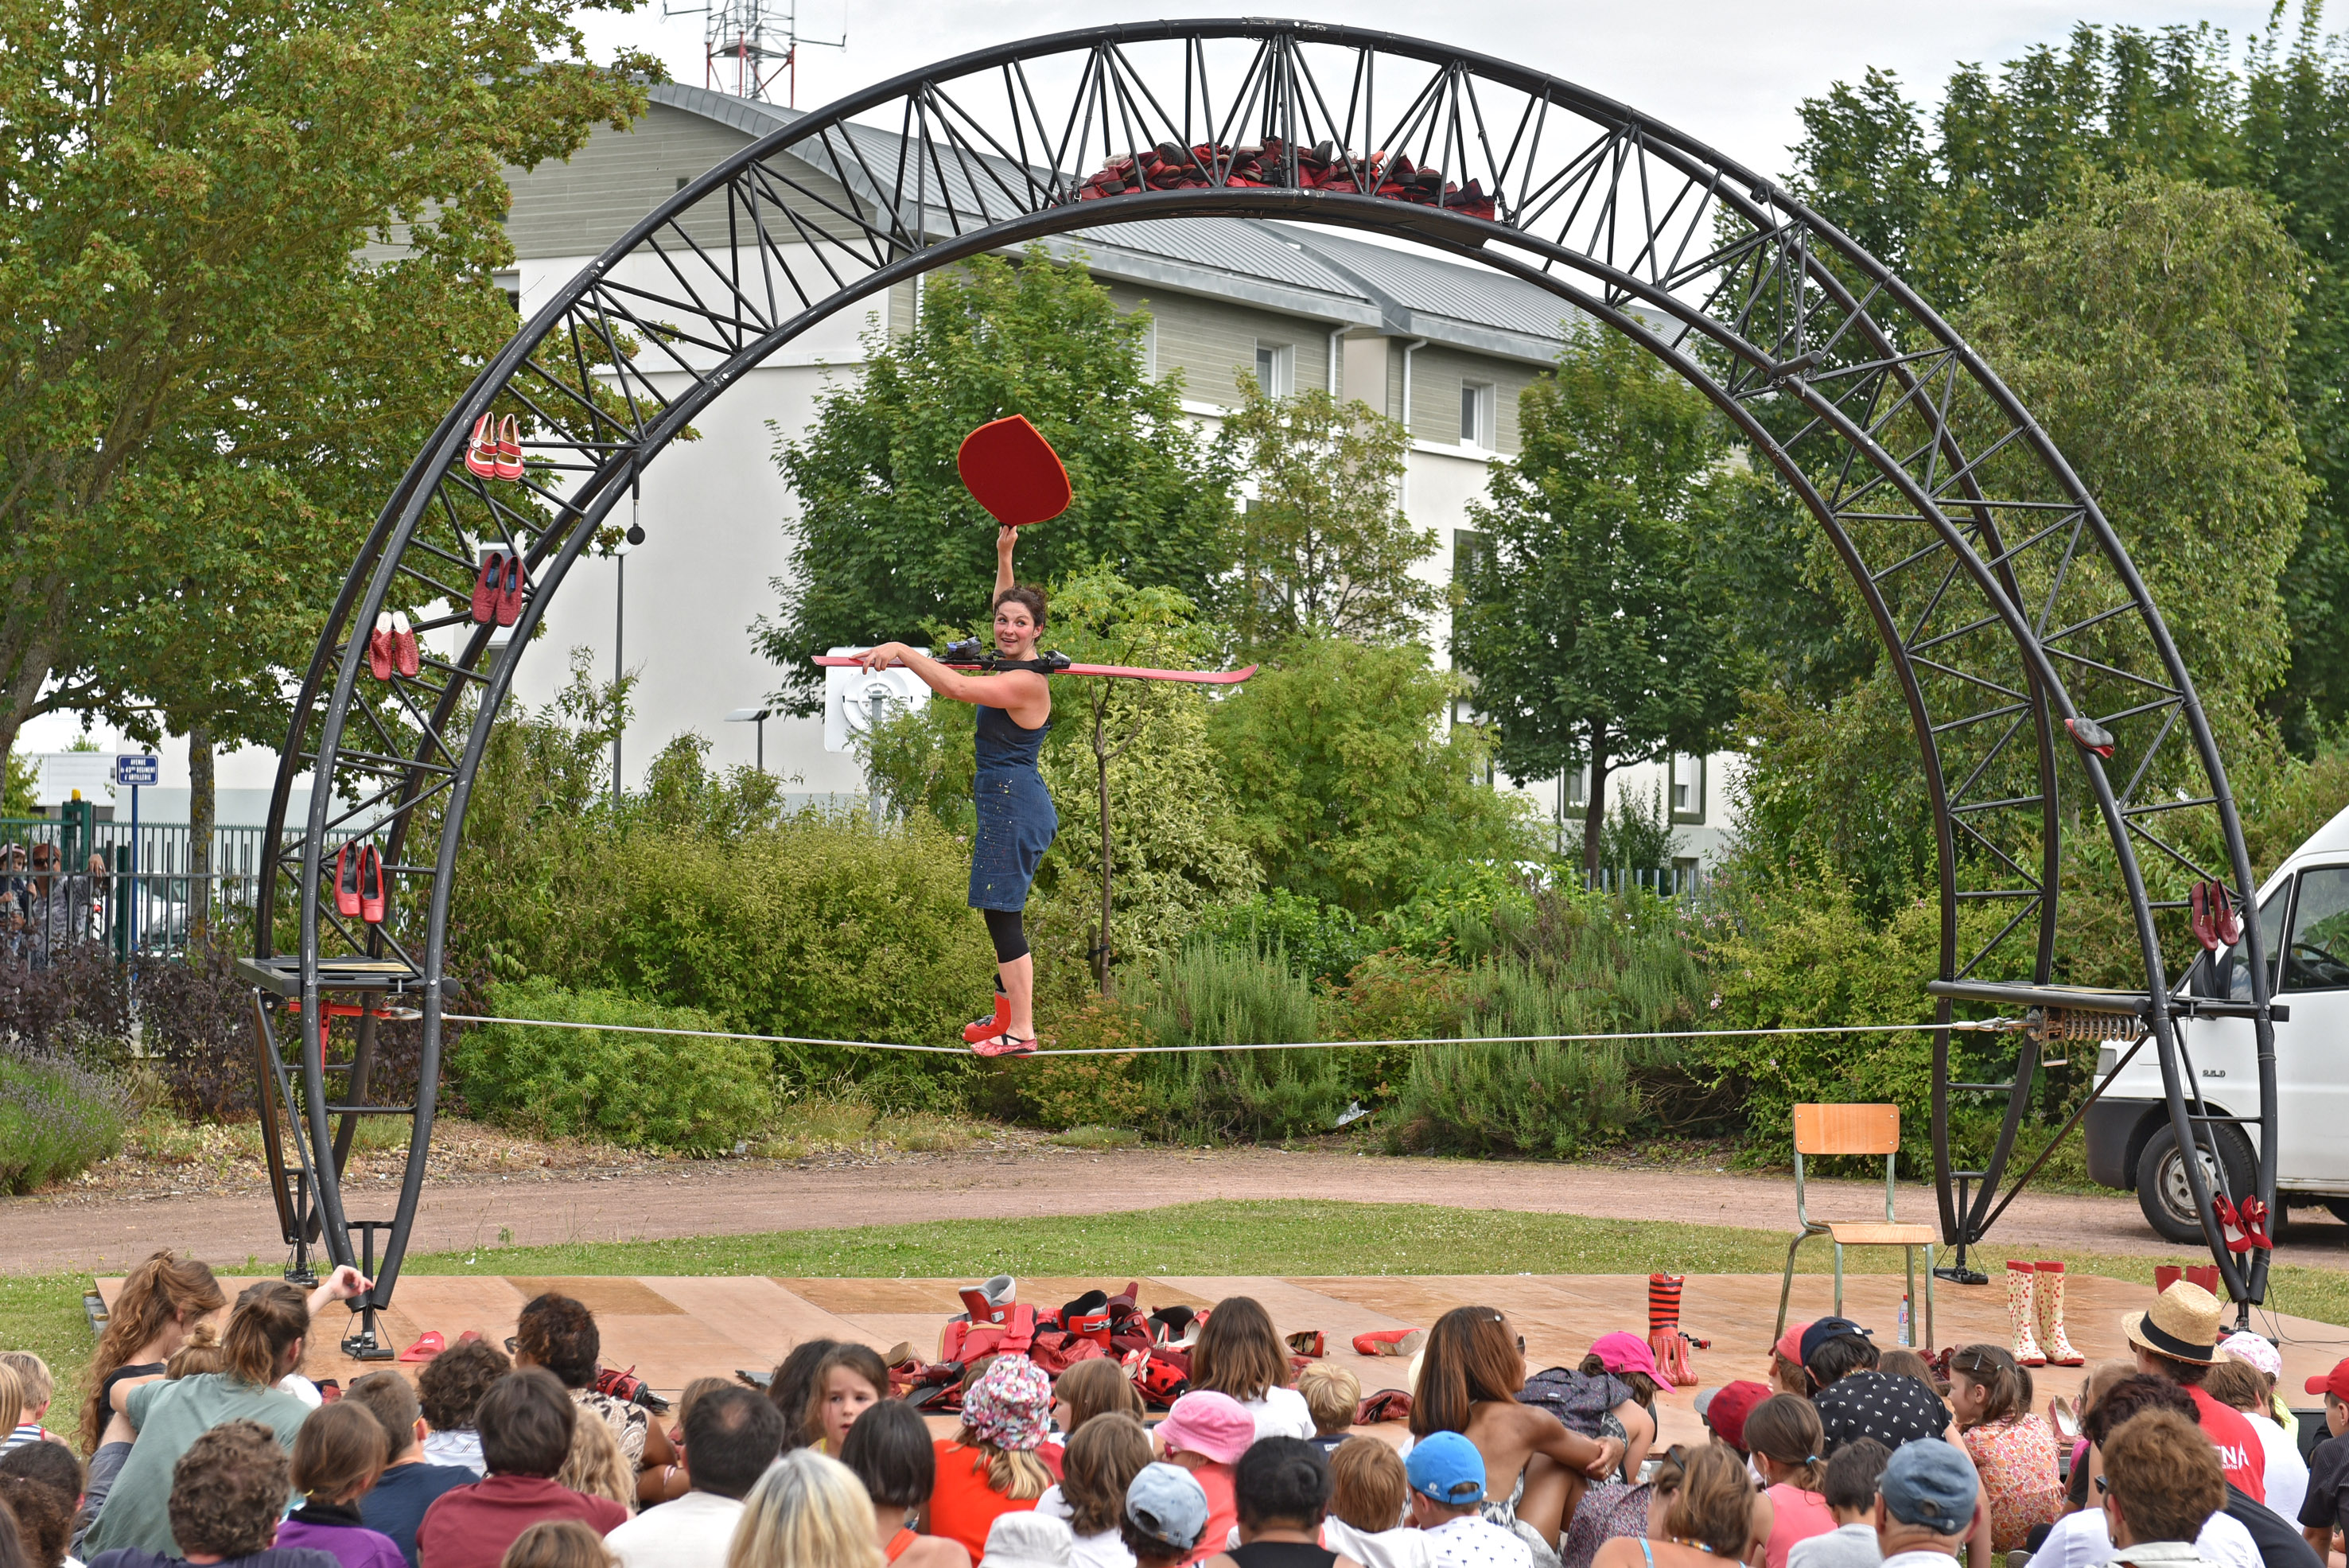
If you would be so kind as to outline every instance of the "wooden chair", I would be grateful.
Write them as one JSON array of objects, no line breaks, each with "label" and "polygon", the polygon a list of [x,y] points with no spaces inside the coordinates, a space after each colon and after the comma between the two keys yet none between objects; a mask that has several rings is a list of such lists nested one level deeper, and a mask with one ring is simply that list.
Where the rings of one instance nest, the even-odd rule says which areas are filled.
[{"label": "wooden chair", "polygon": [[[1822,1235],[1830,1239],[1835,1251],[1834,1314],[1843,1316],[1844,1249],[1847,1246],[1899,1246],[1906,1254],[1909,1301],[1917,1302],[1916,1249],[1924,1249],[1925,1267],[1921,1345],[1929,1354],[1933,1344],[1932,1251],[1937,1232],[1930,1226],[1897,1222],[1894,1196],[1894,1166],[1899,1145],[1899,1113],[1896,1105],[1843,1104],[1798,1104],[1793,1107],[1795,1193],[1799,1231],[1790,1242],[1774,1344],[1785,1334],[1797,1250],[1806,1241]],[[1814,1220],[1806,1213],[1805,1156],[1881,1155],[1885,1157],[1884,1220],[1880,1222]]]}]

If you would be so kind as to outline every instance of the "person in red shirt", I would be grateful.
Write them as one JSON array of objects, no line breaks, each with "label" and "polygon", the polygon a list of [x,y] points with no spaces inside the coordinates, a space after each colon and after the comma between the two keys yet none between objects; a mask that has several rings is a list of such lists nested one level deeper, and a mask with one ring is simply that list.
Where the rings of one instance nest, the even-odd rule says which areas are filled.
[{"label": "person in red shirt", "polygon": [[2264,1450],[2259,1436],[2240,1413],[2216,1400],[2199,1386],[2220,1357],[2221,1307],[2210,1292],[2182,1279],[2163,1291],[2148,1312],[2126,1314],[2121,1326],[2136,1355],[2138,1371],[2180,1385],[2198,1407],[2201,1430],[2216,1445],[2227,1480],[2255,1501],[2264,1503]]},{"label": "person in red shirt", "polygon": [[1038,1452],[1048,1434],[1053,1397],[1050,1378],[1024,1354],[998,1355],[964,1395],[961,1428],[954,1438],[936,1440],[935,1481],[928,1507],[927,1534],[960,1542],[975,1563],[985,1554],[987,1536],[995,1519],[1004,1512],[1035,1509],[1037,1500],[1051,1486],[1054,1476]]},{"label": "person in red shirt", "polygon": [[417,1535],[419,1568],[497,1568],[507,1548],[531,1525],[548,1520],[577,1520],[603,1536],[629,1518],[626,1509],[615,1501],[574,1491],[553,1480],[568,1456],[578,1412],[560,1383],[542,1368],[523,1368],[500,1378],[482,1397],[475,1418],[488,1472],[485,1480],[442,1493],[426,1511]]}]

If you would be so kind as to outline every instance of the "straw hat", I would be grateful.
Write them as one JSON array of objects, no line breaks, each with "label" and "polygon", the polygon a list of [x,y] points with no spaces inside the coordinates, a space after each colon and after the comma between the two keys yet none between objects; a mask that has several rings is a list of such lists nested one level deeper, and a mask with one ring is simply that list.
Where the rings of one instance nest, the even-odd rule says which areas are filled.
[{"label": "straw hat", "polygon": [[2174,1360],[2199,1365],[2218,1362],[2221,1307],[2213,1293],[2182,1279],[2161,1293],[2150,1311],[2123,1314],[2122,1332],[2132,1345]]}]

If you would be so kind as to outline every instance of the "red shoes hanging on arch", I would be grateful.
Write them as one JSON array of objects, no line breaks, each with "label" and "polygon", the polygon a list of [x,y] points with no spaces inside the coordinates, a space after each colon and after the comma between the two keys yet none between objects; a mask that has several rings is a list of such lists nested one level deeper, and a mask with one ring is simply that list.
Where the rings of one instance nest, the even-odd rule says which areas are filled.
[{"label": "red shoes hanging on arch", "polygon": [[465,463],[469,471],[481,478],[516,481],[524,477],[525,466],[519,441],[517,420],[510,414],[501,421],[486,412],[478,417],[468,442]]},{"label": "red shoes hanging on arch", "polygon": [[381,925],[387,916],[388,901],[387,878],[380,854],[372,841],[347,840],[338,852],[334,867],[336,912],[347,918],[357,917],[366,924]]}]

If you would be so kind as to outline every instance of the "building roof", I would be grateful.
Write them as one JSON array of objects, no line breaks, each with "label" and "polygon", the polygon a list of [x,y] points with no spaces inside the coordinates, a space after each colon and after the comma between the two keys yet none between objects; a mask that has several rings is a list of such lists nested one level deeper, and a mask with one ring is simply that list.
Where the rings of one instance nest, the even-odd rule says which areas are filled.
[{"label": "building roof", "polygon": [[[1077,230],[1046,243],[1054,254],[1081,254],[1102,277],[1214,298],[1237,300],[1329,322],[1443,343],[1499,357],[1545,363],[1554,358],[1574,308],[1556,295],[1515,276],[1430,254],[1340,235],[1320,226],[1239,218],[1137,219]],[[651,99],[760,137],[791,124],[806,112],[679,84],[652,88]],[[883,129],[851,123],[848,136],[867,167],[877,174],[901,157],[902,138]],[[993,192],[973,187],[962,171],[947,165],[940,209],[976,214]],[[881,194],[852,161],[841,167],[815,164],[868,202]],[[995,176],[1012,185],[1030,174],[1008,160],[988,159]]]}]

